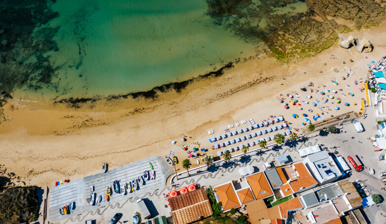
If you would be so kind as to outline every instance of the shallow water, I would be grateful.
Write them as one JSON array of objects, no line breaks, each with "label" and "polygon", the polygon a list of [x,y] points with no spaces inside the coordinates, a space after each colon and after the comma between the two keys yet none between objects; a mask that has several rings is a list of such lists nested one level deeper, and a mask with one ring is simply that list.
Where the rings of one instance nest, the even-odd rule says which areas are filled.
[{"label": "shallow water", "polygon": [[57,91],[65,97],[74,96],[86,96],[114,94],[148,90],[153,87],[174,81],[179,81],[211,71],[214,65],[221,66],[221,62],[225,63],[240,57],[244,57],[255,54],[255,46],[240,39],[224,28],[213,24],[210,17],[205,14],[207,6],[205,0],[159,0],[137,1],[118,0],[114,1],[98,0],[59,0],[53,6],[53,10],[59,12],[59,17],[50,22],[50,27],[61,26],[55,37],[59,51],[49,53],[51,63],[54,67],[59,66],[58,77],[53,81],[58,83]]}]

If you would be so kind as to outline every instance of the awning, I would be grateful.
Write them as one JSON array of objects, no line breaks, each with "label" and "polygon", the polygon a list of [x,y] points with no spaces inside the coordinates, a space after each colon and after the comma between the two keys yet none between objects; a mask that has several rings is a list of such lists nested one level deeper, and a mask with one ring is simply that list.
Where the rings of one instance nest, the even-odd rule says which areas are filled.
[{"label": "awning", "polygon": [[385,76],[384,76],[382,71],[376,71],[378,72],[374,72],[375,78],[385,78]]}]

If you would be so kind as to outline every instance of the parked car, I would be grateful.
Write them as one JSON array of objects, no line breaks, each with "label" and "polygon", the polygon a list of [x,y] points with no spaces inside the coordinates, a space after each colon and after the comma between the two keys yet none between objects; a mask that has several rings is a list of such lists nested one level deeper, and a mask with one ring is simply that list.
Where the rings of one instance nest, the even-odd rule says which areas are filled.
[{"label": "parked car", "polygon": [[112,219],[110,220],[109,224],[115,224],[121,219],[122,215],[121,213],[116,213]]},{"label": "parked car", "polygon": [[358,133],[365,131],[364,130],[362,123],[358,121],[354,120],[353,123],[355,128]]}]

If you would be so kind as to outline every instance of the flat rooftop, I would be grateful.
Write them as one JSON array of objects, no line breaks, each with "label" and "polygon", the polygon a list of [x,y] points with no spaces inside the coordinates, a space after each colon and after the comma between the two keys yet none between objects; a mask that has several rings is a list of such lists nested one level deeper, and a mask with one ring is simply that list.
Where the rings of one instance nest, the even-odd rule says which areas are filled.
[{"label": "flat rooftop", "polygon": [[[48,207],[48,220],[54,222],[89,211],[123,200],[127,200],[132,197],[134,198],[149,192],[153,192],[157,189],[164,187],[166,184],[166,178],[174,172],[171,169],[161,156],[153,157],[133,163],[128,164],[118,168],[110,170],[106,173],[101,173],[68,183],[50,189]],[[150,170],[149,162],[151,162],[156,173],[156,177],[155,180],[150,180],[145,183],[145,185],[141,185],[139,190],[132,193],[128,193],[124,195],[112,193],[110,200],[110,202],[106,202],[104,198],[107,186],[112,186],[114,180],[122,181],[120,183],[125,183],[137,178],[146,170]],[[87,203],[86,199],[88,199],[90,194],[90,186],[95,186],[95,190],[97,197],[102,196],[102,201],[100,204],[93,206]],[[59,210],[58,209],[75,201],[76,205],[76,209],[71,211],[71,215],[60,215]]]},{"label": "flat rooftop", "polygon": [[344,193],[339,185],[340,184],[334,184],[327,187],[323,188],[322,188],[316,191],[315,193],[321,202],[324,201],[328,200],[332,200],[333,199],[341,196],[345,194]]},{"label": "flat rooftop", "polygon": [[342,174],[339,168],[331,156],[325,151],[321,151],[310,155],[304,160],[310,170],[314,175],[317,180],[321,183],[322,183],[340,176],[342,176]]},{"label": "flat rooftop", "polygon": [[329,205],[320,209],[318,209],[312,212],[313,215],[317,223],[324,223],[328,221],[335,220],[333,219],[339,218],[338,214],[335,209],[333,205]]}]

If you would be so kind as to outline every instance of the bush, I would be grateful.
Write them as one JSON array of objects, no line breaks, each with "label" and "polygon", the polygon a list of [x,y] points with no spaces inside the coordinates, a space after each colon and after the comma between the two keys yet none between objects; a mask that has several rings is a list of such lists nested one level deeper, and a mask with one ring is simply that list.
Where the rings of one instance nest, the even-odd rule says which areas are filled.
[{"label": "bush", "polygon": [[375,88],[371,88],[371,92],[374,93],[376,92],[376,89]]},{"label": "bush", "polygon": [[240,216],[238,216],[236,220],[237,220],[238,223],[245,224],[250,224],[250,222],[248,222],[246,217],[242,215]]},{"label": "bush", "polygon": [[373,193],[372,198],[375,204],[376,202],[377,204],[381,202],[382,200],[381,196],[378,194],[374,194]]},{"label": "bush", "polygon": [[329,128],[328,126],[328,131],[331,133],[338,133],[338,128],[337,128],[334,126],[330,126]]},{"label": "bush", "polygon": [[308,127],[309,132],[310,131],[314,131],[315,129],[315,125],[314,124],[310,124]]},{"label": "bush", "polygon": [[237,212],[236,211],[233,207],[230,211],[230,214],[233,215]]}]

